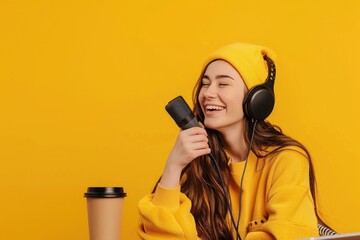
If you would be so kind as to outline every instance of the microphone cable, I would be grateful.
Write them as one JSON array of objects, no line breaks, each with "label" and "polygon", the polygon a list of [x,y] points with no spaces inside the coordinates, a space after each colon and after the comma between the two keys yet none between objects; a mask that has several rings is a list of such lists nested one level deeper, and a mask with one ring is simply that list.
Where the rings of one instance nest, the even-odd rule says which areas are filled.
[{"label": "microphone cable", "polygon": [[230,214],[231,220],[235,230],[236,234],[236,238],[239,240],[241,240],[240,233],[239,235],[238,229],[236,225],[234,216],[233,216],[231,204],[231,199],[229,194],[225,187],[225,185],[222,177],[220,168],[214,156],[213,156],[211,152],[209,155],[208,153],[208,155],[213,162],[219,178],[221,187],[224,193],[225,197],[227,201],[227,207]]},{"label": "microphone cable", "polygon": [[221,187],[224,193],[227,200],[227,207],[230,214],[231,220],[236,234],[236,238],[237,240],[241,240],[241,239],[238,228],[239,228],[241,210],[242,200],[242,187],[246,169],[247,167],[248,160],[253,142],[253,140],[255,129],[257,123],[256,119],[252,127],[252,131],[251,134],[249,147],[245,161],[245,165],[243,170],[241,179],[240,184],[239,195],[240,193],[239,200],[239,210],[237,222],[235,224],[235,219],[233,215],[232,208],[231,198],[229,192],[227,191],[222,177],[220,168],[217,161],[216,161],[214,156],[211,153],[208,155],[213,162],[215,166],[220,182]]}]

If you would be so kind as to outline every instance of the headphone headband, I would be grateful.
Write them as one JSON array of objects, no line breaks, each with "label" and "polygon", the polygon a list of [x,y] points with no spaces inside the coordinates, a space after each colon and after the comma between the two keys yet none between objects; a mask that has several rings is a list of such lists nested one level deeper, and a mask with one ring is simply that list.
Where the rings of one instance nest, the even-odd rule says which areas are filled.
[{"label": "headphone headband", "polygon": [[268,69],[268,75],[265,83],[268,83],[268,85],[272,90],[274,86],[274,83],[276,75],[276,68],[274,62],[266,55],[264,55],[264,59],[267,63]]}]

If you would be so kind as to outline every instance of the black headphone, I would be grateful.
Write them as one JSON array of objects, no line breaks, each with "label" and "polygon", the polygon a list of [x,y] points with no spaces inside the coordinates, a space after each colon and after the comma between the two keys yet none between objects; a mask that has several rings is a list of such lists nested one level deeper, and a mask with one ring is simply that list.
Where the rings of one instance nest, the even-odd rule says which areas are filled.
[{"label": "black headphone", "polygon": [[243,105],[243,109],[246,117],[252,120],[258,120],[260,121],[266,119],[271,113],[274,107],[275,101],[274,88],[274,84],[276,72],[275,64],[270,58],[265,55],[264,58],[267,63],[268,67],[268,75],[266,80],[263,84],[257,85],[250,89],[247,95],[244,100]]}]

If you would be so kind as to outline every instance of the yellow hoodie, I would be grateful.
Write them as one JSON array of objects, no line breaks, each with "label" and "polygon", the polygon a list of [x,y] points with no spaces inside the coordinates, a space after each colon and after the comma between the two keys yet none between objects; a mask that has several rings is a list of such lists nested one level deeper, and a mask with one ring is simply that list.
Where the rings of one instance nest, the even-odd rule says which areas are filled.
[{"label": "yellow hoodie", "polygon": [[[284,149],[272,157],[258,159],[254,153],[250,153],[244,177],[239,232],[243,240],[251,240],[255,239],[264,240],[270,239],[287,240],[302,238],[312,236],[318,236],[317,221],[309,184],[309,162],[301,149],[294,147]],[[173,189],[166,189],[158,185],[154,194],[150,194],[141,199],[138,205],[140,216],[140,221],[138,232],[141,239],[151,240],[186,239],[194,240],[199,239],[194,219],[190,211],[191,207],[191,201],[186,195],[180,192],[180,187]],[[216,59],[223,59],[233,65],[238,71],[249,89],[264,82],[267,76],[267,65],[263,58],[264,53],[274,61],[275,55],[269,48],[243,43],[235,43],[222,48],[211,55],[204,64],[204,69],[212,61]],[[236,222],[239,211],[239,188],[245,161],[237,163],[228,163],[231,171],[231,178],[229,182],[229,189],[234,217]]]},{"label": "yellow hoodie", "polygon": [[[252,153],[250,154],[243,184],[242,201],[239,232],[243,240],[265,240],[269,239],[288,240],[314,236],[318,236],[317,221],[309,185],[309,162],[300,149],[293,148],[284,150],[272,158],[259,159]],[[139,203],[140,223],[138,231],[141,239],[153,240],[172,239],[198,239],[194,219],[190,212],[191,202],[185,195],[180,192],[180,188],[172,189],[165,189],[158,185],[155,193],[144,197]],[[232,207],[235,219],[238,217],[239,203],[239,185],[245,162],[229,163],[232,177],[229,188],[233,206]]]}]

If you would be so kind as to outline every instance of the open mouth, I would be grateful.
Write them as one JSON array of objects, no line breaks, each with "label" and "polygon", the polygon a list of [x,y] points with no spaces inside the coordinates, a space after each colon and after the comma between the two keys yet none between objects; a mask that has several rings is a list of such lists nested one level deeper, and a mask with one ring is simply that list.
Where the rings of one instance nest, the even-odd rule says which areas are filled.
[{"label": "open mouth", "polygon": [[221,106],[215,105],[206,105],[205,107],[206,111],[212,112],[216,111],[220,111],[225,109],[226,108]]}]

